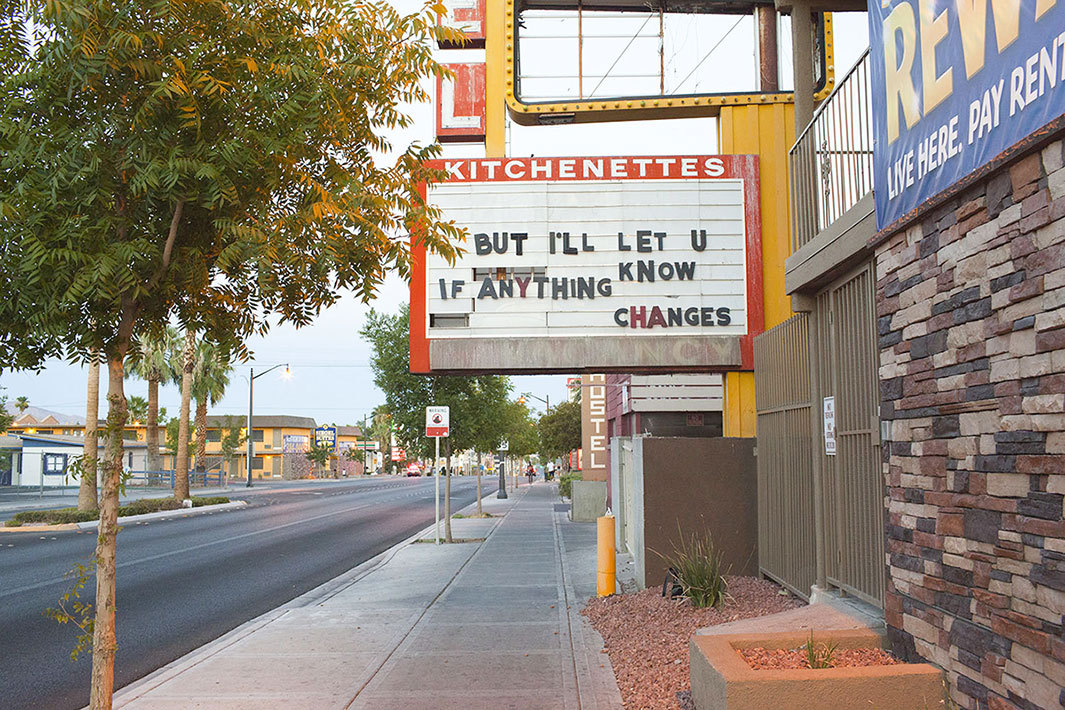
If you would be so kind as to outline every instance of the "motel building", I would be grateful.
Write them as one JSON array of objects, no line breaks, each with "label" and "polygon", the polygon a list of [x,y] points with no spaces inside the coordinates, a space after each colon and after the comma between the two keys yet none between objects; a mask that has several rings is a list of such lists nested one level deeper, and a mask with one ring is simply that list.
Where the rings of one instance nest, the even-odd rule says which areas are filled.
[{"label": "motel building", "polygon": [[[489,0],[448,3],[471,44],[439,51],[456,76],[438,81],[437,132],[441,142],[466,143],[464,155],[440,160],[448,179],[427,189],[427,198],[471,233],[470,251],[451,265],[415,247],[411,300],[411,370],[424,373],[580,373],[584,414],[583,469],[573,494],[615,514],[617,549],[633,556],[640,585],[661,586],[664,571],[650,549],[669,549],[679,532],[709,531],[734,572],[769,577],[810,602],[845,599],[884,623],[887,644],[900,658],[941,668],[952,703],[961,708],[1050,708],[1065,705],[1065,31],[1065,2],[1024,0],[1013,3],[911,0],[651,3],[629,0]],[[692,117],[716,118],[716,135],[682,155],[507,156],[507,123],[534,126]],[[832,12],[867,12],[867,49],[852,66],[835,66]],[[755,47],[729,54],[728,70],[691,84],[707,50],[743,34]],[[690,59],[669,44],[678,25],[704,43]],[[708,705],[693,677],[696,706]]]}]

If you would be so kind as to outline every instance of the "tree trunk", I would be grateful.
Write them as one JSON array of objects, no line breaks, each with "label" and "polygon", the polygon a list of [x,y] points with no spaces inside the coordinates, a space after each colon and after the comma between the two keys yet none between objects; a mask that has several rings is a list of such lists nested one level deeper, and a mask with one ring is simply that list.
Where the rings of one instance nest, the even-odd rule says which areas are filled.
[{"label": "tree trunk", "polygon": [[445,440],[445,454],[446,458],[445,477],[444,511],[445,529],[445,542],[449,543],[453,543],[451,520],[451,500],[450,496],[451,476],[451,449],[450,440]]},{"label": "tree trunk", "polygon": [[189,436],[191,393],[191,388],[194,365],[195,333],[190,330],[186,334],[183,356],[183,369],[181,385],[181,404],[179,416],[179,426],[174,481],[174,497],[178,500],[186,500],[189,496],[189,482],[188,478],[189,462],[188,440]]},{"label": "tree trunk", "polygon": [[197,471],[206,471],[206,432],[208,403],[206,399],[202,401],[197,400],[195,420],[196,448],[194,463]]},{"label": "tree trunk", "polygon": [[159,427],[158,416],[159,404],[158,400],[159,390],[159,378],[152,377],[148,379],[148,408],[146,422],[147,469],[151,472],[158,472],[162,469],[159,450]]},{"label": "tree trunk", "polygon": [[119,328],[118,345],[108,356],[108,410],[99,529],[95,554],[96,572],[95,618],[94,622],[90,704],[91,710],[109,710],[112,705],[116,644],[116,570],[117,518],[122,469],[123,443],[122,435],[127,418],[127,405],[123,390],[124,376],[124,362],[132,331],[134,318],[131,305],[126,304]]},{"label": "tree trunk", "polygon": [[79,484],[78,511],[98,510],[97,487],[98,453],[98,427],[100,375],[99,352],[94,348],[90,353],[85,431],[83,451],[81,479]]}]

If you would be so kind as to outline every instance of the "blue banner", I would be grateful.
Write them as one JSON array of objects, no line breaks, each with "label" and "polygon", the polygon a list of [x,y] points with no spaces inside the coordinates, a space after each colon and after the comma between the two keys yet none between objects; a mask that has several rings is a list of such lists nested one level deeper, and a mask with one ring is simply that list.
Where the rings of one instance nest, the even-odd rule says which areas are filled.
[{"label": "blue banner", "polygon": [[869,0],[869,12],[874,132],[875,199],[878,226],[882,229],[1065,113],[1065,0],[883,0]]}]

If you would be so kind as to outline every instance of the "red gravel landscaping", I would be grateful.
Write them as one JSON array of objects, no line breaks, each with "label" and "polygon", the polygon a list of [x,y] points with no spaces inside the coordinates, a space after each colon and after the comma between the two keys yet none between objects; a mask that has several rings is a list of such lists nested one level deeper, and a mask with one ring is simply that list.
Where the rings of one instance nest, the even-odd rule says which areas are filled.
[{"label": "red gravel landscaping", "polygon": [[582,611],[603,638],[614,670],[625,707],[631,710],[690,708],[690,688],[688,646],[689,639],[698,628],[785,611],[806,604],[792,595],[782,595],[780,587],[768,581],[751,577],[727,576],[729,598],[717,609],[697,609],[686,599],[667,600],[661,596],[659,589],[649,589],[638,593],[591,599]]},{"label": "red gravel landscaping", "polygon": [[[740,654],[754,670],[809,669],[810,667],[805,649],[780,649],[751,648],[739,650]],[[879,648],[864,648],[862,649],[837,649],[833,652],[830,667],[854,667],[892,665],[900,663],[892,656]],[[814,646],[818,645],[815,639]]]}]

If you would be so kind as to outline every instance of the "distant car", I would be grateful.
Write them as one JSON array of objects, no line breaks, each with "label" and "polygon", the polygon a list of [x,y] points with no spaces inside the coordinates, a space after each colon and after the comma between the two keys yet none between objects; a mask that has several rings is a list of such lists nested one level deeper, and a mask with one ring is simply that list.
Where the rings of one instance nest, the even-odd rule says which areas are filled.
[{"label": "distant car", "polygon": [[406,472],[407,477],[416,477],[421,476],[421,472],[417,465],[412,463],[407,467]]}]

